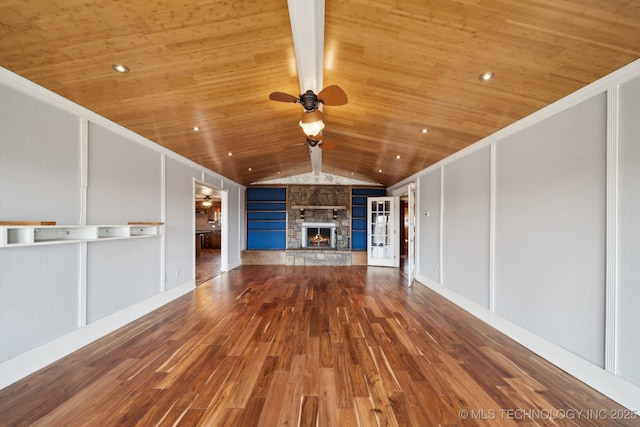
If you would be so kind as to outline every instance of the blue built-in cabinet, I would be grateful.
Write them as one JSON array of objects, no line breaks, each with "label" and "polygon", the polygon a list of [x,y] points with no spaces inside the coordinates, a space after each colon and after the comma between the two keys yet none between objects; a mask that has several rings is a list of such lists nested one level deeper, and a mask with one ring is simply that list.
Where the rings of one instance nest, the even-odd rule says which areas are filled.
[{"label": "blue built-in cabinet", "polygon": [[263,188],[247,188],[247,249],[252,250],[263,250],[267,249],[282,250],[286,248],[287,221],[286,198],[286,188],[278,188],[267,187]]},{"label": "blue built-in cabinet", "polygon": [[368,248],[366,246],[367,236],[367,197],[382,197],[386,196],[386,190],[378,188],[352,188],[352,213],[351,211],[352,225],[351,229],[352,237],[352,250],[359,251],[364,251]]}]

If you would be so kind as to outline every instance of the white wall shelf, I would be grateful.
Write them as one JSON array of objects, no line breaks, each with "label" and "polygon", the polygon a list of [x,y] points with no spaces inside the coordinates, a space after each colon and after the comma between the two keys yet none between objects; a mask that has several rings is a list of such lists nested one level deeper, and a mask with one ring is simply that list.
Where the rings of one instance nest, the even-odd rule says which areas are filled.
[{"label": "white wall shelf", "polygon": [[0,248],[81,242],[150,237],[162,235],[163,223],[147,223],[131,223],[127,225],[16,225],[0,226]]}]

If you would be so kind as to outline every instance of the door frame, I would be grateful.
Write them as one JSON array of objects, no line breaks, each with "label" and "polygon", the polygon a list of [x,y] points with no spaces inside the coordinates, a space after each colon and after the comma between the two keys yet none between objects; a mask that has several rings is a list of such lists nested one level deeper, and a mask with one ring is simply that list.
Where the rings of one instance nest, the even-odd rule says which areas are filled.
[{"label": "door frame", "polygon": [[[407,275],[408,285],[410,288],[415,280],[416,264],[418,248],[416,245],[417,239],[417,200],[417,182],[411,182],[404,186],[400,187],[391,192],[390,195],[400,197],[407,197],[409,208],[409,233],[408,231],[409,248],[407,258]],[[403,224],[397,225],[403,227]]]},{"label": "door frame", "polygon": [[[385,196],[381,197],[367,197],[367,263],[371,266],[376,266],[399,267],[400,253],[400,220],[399,209],[400,205],[399,198],[394,196]],[[389,246],[392,252],[392,257],[374,258],[371,256],[372,248],[372,214],[371,203],[375,203],[386,202],[390,202],[389,219],[387,231],[385,235],[391,237],[391,243]],[[378,260],[377,262],[373,260]]]},{"label": "door frame", "polygon": [[417,192],[415,183],[409,183],[407,187],[408,195],[408,214],[409,218],[408,231],[408,243],[407,266],[408,286],[411,287],[415,279],[416,262],[416,225],[417,221],[416,212],[416,198]]},{"label": "door frame", "polygon": [[[192,200],[196,200],[197,186],[201,186],[209,188],[212,190],[212,196],[220,199],[221,203],[221,219],[222,223],[221,230],[220,268],[221,272],[229,271],[228,252],[228,190],[217,186],[215,184],[194,178],[193,183],[192,196]],[[196,227],[195,210],[194,211],[192,224],[194,240],[192,247],[194,252],[193,257],[194,262],[193,267],[193,276],[195,280],[195,265],[197,261],[195,253],[195,231]]]}]

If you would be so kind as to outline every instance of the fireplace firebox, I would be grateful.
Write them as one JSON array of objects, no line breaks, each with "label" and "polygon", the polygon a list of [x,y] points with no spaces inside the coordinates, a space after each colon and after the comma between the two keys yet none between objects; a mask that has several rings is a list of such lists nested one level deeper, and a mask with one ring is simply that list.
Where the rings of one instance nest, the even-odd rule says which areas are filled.
[{"label": "fireplace firebox", "polygon": [[325,223],[319,222],[302,222],[302,248],[307,248],[311,249],[315,248],[322,249],[336,249],[336,240],[337,224],[329,222]]}]

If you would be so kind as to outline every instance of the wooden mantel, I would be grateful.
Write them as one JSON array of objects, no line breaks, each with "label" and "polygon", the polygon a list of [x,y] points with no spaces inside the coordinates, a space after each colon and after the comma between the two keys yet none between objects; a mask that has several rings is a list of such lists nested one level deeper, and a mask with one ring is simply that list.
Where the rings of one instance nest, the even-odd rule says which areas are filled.
[{"label": "wooden mantel", "polygon": [[293,209],[330,209],[334,210],[347,209],[347,207],[345,206],[328,206],[308,205],[294,205],[290,207]]}]

